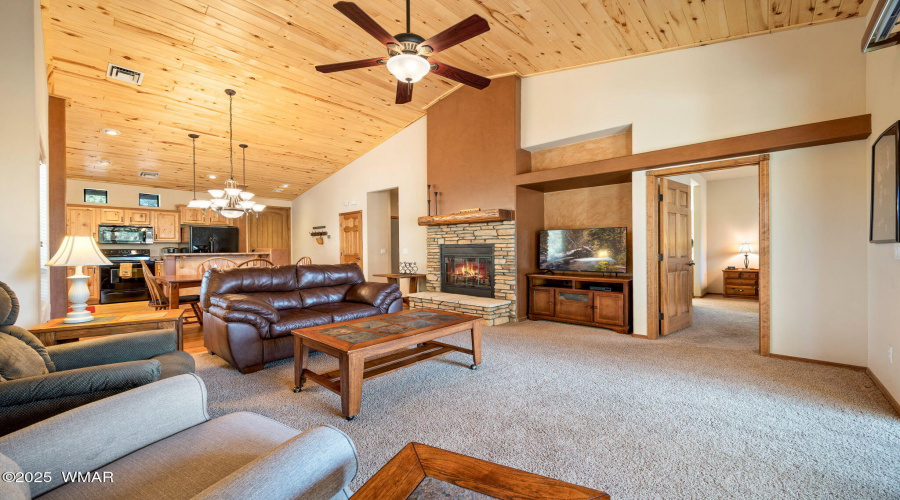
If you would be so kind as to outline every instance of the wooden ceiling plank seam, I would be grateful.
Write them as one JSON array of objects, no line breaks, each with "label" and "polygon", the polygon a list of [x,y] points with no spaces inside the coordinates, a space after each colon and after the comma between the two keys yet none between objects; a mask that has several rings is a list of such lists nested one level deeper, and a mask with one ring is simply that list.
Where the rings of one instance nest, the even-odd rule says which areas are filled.
[{"label": "wooden ceiling plank seam", "polygon": [[644,11],[654,28],[658,38],[665,49],[677,47],[680,45],[675,35],[674,31],[669,25],[669,21],[659,3],[652,0],[621,0],[626,2],[630,2],[634,1]]},{"label": "wooden ceiling plank seam", "polygon": [[712,38],[703,5],[700,0],[679,0],[688,24],[688,26],[694,39],[700,42],[710,41]]},{"label": "wooden ceiling plank seam", "polygon": [[662,51],[664,47],[660,40],[654,27],[644,11],[638,3],[633,1],[619,0],[614,0],[626,15],[632,26],[636,28],[649,52]]}]

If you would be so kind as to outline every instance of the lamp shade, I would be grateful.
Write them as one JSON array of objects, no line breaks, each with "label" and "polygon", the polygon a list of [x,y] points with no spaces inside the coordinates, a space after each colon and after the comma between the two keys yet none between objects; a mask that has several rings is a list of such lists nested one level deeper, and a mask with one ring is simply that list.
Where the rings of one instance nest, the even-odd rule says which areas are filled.
[{"label": "lamp shade", "polygon": [[59,249],[56,253],[44,266],[82,266],[111,265],[112,263],[102,253],[93,237],[88,235],[66,235]]},{"label": "lamp shade", "polygon": [[753,252],[753,249],[751,244],[746,242],[741,244],[739,249],[739,253],[748,254]]},{"label": "lamp shade", "polygon": [[422,79],[431,69],[430,63],[424,58],[417,55],[404,53],[393,56],[388,60],[387,65],[389,72],[403,82],[415,83]]}]

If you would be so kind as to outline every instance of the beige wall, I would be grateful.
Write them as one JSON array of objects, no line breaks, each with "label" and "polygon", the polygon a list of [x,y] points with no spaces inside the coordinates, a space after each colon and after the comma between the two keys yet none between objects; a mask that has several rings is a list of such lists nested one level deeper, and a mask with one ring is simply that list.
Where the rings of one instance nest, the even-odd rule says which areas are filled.
[{"label": "beige wall", "polygon": [[709,181],[706,188],[707,198],[707,262],[709,273],[707,293],[724,293],[722,270],[729,266],[744,268],[744,255],[737,253],[741,242],[751,242],[754,252],[749,255],[750,267],[759,269],[758,248],[759,223],[758,208],[758,176]]},{"label": "beige wall", "polygon": [[[427,118],[422,118],[293,200],[292,234],[294,259],[309,255],[315,263],[334,263],[339,262],[338,213],[362,210],[364,217],[368,213],[367,192],[398,188],[399,237],[400,260],[416,262],[420,271],[426,268],[425,228],[417,225],[417,218],[426,214],[426,174]],[[308,234],[312,227],[324,225],[331,236],[320,246]],[[363,255],[368,255],[368,224],[363,223]],[[363,269],[369,275],[368,265]]]},{"label": "beige wall", "polygon": [[366,269],[369,274],[382,274],[391,272],[391,190],[380,191],[367,193],[367,204],[364,216],[367,238]]},{"label": "beige wall", "polygon": [[[70,204],[86,204],[83,200],[83,190],[87,188],[104,189],[108,191],[109,202],[107,205],[95,204],[97,206],[133,207],[139,209],[138,198],[139,193],[160,194],[160,209],[173,210],[179,205],[185,205],[193,199],[193,191],[187,191],[157,188],[124,184],[116,184],[72,179],[68,179],[66,202]],[[269,206],[290,207],[292,201],[257,197],[253,200]],[[209,199],[209,194],[205,192],[198,192],[198,198]]]},{"label": "beige wall", "polygon": [[[900,305],[900,262],[894,255],[898,244],[867,244],[868,264],[868,325],[869,329],[868,350],[868,366],[896,399],[900,401]],[[866,169],[867,183],[871,181],[871,144],[891,123],[900,119],[900,96],[897,91],[900,86],[900,47],[891,47],[867,54],[867,84],[868,110],[872,113],[873,125],[873,134],[867,144],[866,153]],[[893,362],[889,361],[888,350],[894,348]]]},{"label": "beige wall", "polygon": [[3,215],[0,229],[4,242],[0,247],[1,279],[17,294],[21,308],[17,324],[26,328],[41,323],[40,262],[40,182],[39,167],[42,151],[47,152],[45,133],[42,138],[41,133],[47,129],[47,91],[41,31],[40,6],[36,0],[18,0],[3,3],[3,14],[0,18],[0,69],[0,107],[3,111],[0,121],[0,211]]}]

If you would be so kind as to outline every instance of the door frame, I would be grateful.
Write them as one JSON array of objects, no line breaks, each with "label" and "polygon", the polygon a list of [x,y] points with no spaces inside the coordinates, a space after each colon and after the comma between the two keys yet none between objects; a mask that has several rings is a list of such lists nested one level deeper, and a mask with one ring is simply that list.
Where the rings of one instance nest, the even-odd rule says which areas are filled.
[{"label": "door frame", "polygon": [[759,198],[759,351],[762,356],[770,356],[771,301],[770,278],[770,223],[769,212],[770,196],[769,173],[769,154],[764,154],[727,160],[687,165],[646,172],[647,244],[647,339],[658,339],[660,330],[659,317],[660,312],[659,265],[658,259],[659,247],[659,204],[658,200],[659,188],[659,178],[695,173],[750,166],[758,166]]},{"label": "door frame", "polygon": [[[366,243],[363,231],[363,227],[364,221],[362,217],[363,210],[355,210],[357,211],[344,212],[338,214],[339,220],[339,230],[343,231],[342,222],[343,216],[356,214],[360,214],[359,224],[360,242],[359,250],[360,254],[360,262],[365,263],[364,256],[364,248]],[[342,260],[343,254],[343,235],[340,235],[339,242],[339,261]],[[364,266],[360,265],[360,269]]]}]

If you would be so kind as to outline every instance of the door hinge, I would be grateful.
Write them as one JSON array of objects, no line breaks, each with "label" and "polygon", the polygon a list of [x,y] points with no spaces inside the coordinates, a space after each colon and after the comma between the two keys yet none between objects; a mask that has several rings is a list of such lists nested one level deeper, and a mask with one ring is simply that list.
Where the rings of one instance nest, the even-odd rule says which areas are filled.
[{"label": "door hinge", "polygon": [[661,194],[659,194],[658,197],[658,201],[662,202],[664,199],[663,195]]},{"label": "door hinge", "polygon": [[664,313],[660,312],[659,315],[659,319],[660,321],[664,320]]},{"label": "door hinge", "polygon": [[662,262],[664,259],[664,254],[660,253],[659,255],[658,253],[658,261]]}]

